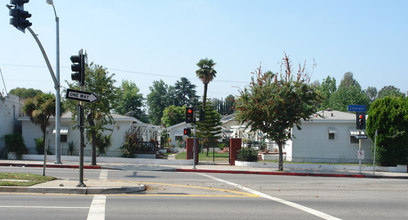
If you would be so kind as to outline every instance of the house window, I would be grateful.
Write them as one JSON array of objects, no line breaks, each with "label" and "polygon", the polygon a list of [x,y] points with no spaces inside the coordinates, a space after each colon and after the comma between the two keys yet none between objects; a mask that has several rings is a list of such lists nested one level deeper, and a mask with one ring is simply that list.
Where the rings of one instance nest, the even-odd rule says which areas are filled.
[{"label": "house window", "polygon": [[358,144],[359,143],[359,139],[358,139],[354,136],[350,136],[350,143],[354,144]]},{"label": "house window", "polygon": [[62,143],[66,143],[67,141],[67,135],[62,135],[60,136],[60,140]]},{"label": "house window", "polygon": [[[60,130],[60,142],[65,143],[67,143],[67,137],[69,130],[69,128],[67,127],[61,127]],[[54,134],[56,134],[56,130],[54,128],[53,133]]]},{"label": "house window", "polygon": [[335,140],[336,135],[337,131],[333,128],[329,128],[328,133],[328,139],[331,140]]}]

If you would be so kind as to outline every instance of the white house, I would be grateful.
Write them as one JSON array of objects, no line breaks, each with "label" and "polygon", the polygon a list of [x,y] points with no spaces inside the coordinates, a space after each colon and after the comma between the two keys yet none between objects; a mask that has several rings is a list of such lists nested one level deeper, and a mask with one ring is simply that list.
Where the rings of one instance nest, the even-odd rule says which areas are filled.
[{"label": "white house", "polygon": [[[140,140],[147,142],[153,139],[157,142],[158,138],[159,127],[147,124],[144,123],[135,118],[116,114],[112,114],[114,120],[114,124],[104,126],[113,130],[111,131],[105,131],[104,135],[112,133],[112,144],[108,149],[106,156],[113,156],[118,157],[123,155],[120,149],[124,142],[125,133],[131,128],[134,128],[140,136]],[[78,155],[80,142],[80,134],[79,129],[76,129],[77,124],[75,120],[73,122],[71,113],[64,113],[61,118],[61,148],[62,155]],[[34,138],[38,138],[43,136],[40,127],[32,123],[28,117],[22,117],[20,119],[22,123],[22,134],[29,153],[36,154]],[[51,117],[49,121],[50,123],[46,133],[46,142],[49,147],[50,152],[55,153],[55,118]],[[84,156],[91,156],[91,143],[89,143],[85,137],[86,146],[84,150]],[[69,147],[70,143],[73,147],[73,149]]]},{"label": "white house", "polygon": [[[182,122],[166,128],[168,132],[170,140],[170,145],[177,147],[181,147],[182,146],[178,146],[178,141],[186,139],[185,138],[184,133],[184,129],[187,128],[191,128],[193,133],[194,132],[192,124],[187,124],[186,122]],[[233,115],[229,115],[221,119],[222,127],[222,136],[225,138],[230,138],[232,134],[234,129],[233,130],[234,125],[237,125],[238,123]]]},{"label": "white house", "polygon": [[18,118],[21,117],[22,111],[22,105],[20,102],[20,98],[17,96],[9,94],[8,95],[4,97],[0,94],[0,119],[1,123],[0,130],[0,152],[4,152],[5,146],[4,136],[10,134],[16,133],[18,129],[19,125]]},{"label": "white house", "polygon": [[[166,129],[168,132],[170,140],[170,145],[176,147],[180,148],[182,146],[178,146],[178,142],[177,144],[178,140],[179,142],[185,139],[184,133],[184,129],[186,128],[190,128],[194,127],[192,125],[185,123],[187,122],[182,122],[171,126],[166,128]],[[194,132],[193,128],[192,131],[193,132]]]},{"label": "white house", "polygon": [[[292,128],[293,139],[286,149],[287,160],[301,162],[322,162],[345,163],[353,163],[358,162],[357,157],[359,146],[359,141],[355,136],[360,134],[356,127],[356,117],[354,113],[348,113],[337,111],[322,111],[314,115],[310,121],[303,121],[299,131],[296,127]],[[367,139],[362,139],[362,149],[364,152],[364,158],[363,162],[372,162],[372,150],[373,143],[370,138]],[[318,116],[319,113],[322,117]]]}]

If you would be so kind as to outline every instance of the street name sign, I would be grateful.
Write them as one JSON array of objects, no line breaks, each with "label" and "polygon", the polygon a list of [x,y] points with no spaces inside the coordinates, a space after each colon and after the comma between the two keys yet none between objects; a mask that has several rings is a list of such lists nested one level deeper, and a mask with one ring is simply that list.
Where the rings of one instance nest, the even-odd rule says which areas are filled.
[{"label": "street name sign", "polygon": [[89,92],[76,90],[68,89],[67,88],[66,98],[69,99],[73,100],[89,102],[91,103],[96,101],[97,99],[98,101],[98,97],[94,95],[95,94]]},{"label": "street name sign", "polygon": [[353,112],[365,112],[366,110],[366,109],[365,105],[348,105],[348,111]]}]

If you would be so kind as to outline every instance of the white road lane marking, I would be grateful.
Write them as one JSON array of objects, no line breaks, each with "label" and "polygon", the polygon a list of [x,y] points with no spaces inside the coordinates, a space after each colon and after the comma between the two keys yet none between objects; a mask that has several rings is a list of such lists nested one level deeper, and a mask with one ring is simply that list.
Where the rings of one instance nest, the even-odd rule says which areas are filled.
[{"label": "white road lane marking", "polygon": [[89,209],[88,216],[87,220],[104,220],[105,218],[105,209],[106,199],[106,195],[95,195],[93,198],[93,200]]},{"label": "white road lane marking", "polygon": [[234,183],[205,174],[201,173],[196,173],[198,174],[217,181],[225,183],[248,192],[273,201],[281,203],[300,210],[311,214],[326,220],[342,220],[339,218],[337,218],[311,208],[292,202],[265,194],[249,188],[242,186],[238,184]]},{"label": "white road lane marking", "polygon": [[101,180],[107,180],[108,178],[108,170],[101,170],[99,178]]},{"label": "white road lane marking", "polygon": [[90,207],[74,207],[58,206],[0,206],[0,208],[25,208],[42,209],[87,209]]}]

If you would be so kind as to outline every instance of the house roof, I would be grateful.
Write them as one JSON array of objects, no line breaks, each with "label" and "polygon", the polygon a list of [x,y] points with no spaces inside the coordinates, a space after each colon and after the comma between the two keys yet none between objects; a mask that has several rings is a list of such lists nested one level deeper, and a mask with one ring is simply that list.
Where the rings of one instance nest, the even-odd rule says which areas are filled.
[{"label": "house roof", "polygon": [[[117,114],[111,114],[114,120],[117,121],[132,121],[138,124],[142,125],[146,124],[141,121],[133,117],[126,116]],[[71,121],[72,119],[72,112],[66,112],[62,114],[61,119],[62,120],[67,121]],[[27,116],[25,116],[20,118],[19,119],[19,120],[24,121],[30,120],[31,119]],[[55,117],[51,116],[50,119],[50,121],[54,121],[55,119]],[[146,125],[148,125],[147,123]]]},{"label": "house roof", "polygon": [[323,110],[325,111],[320,111],[312,115],[309,121],[314,122],[312,121],[319,122],[338,122],[342,121],[346,122],[355,121],[356,119],[356,117],[354,113],[343,112],[339,111],[331,110]]},{"label": "house roof", "polygon": [[179,123],[166,128],[164,129],[169,130],[171,130],[175,128],[182,127],[190,126],[185,122],[186,121]]},{"label": "house roof", "polygon": [[228,122],[232,120],[235,120],[235,115],[233,114],[229,115],[228,115],[222,118],[221,117],[221,121],[223,124]]}]

